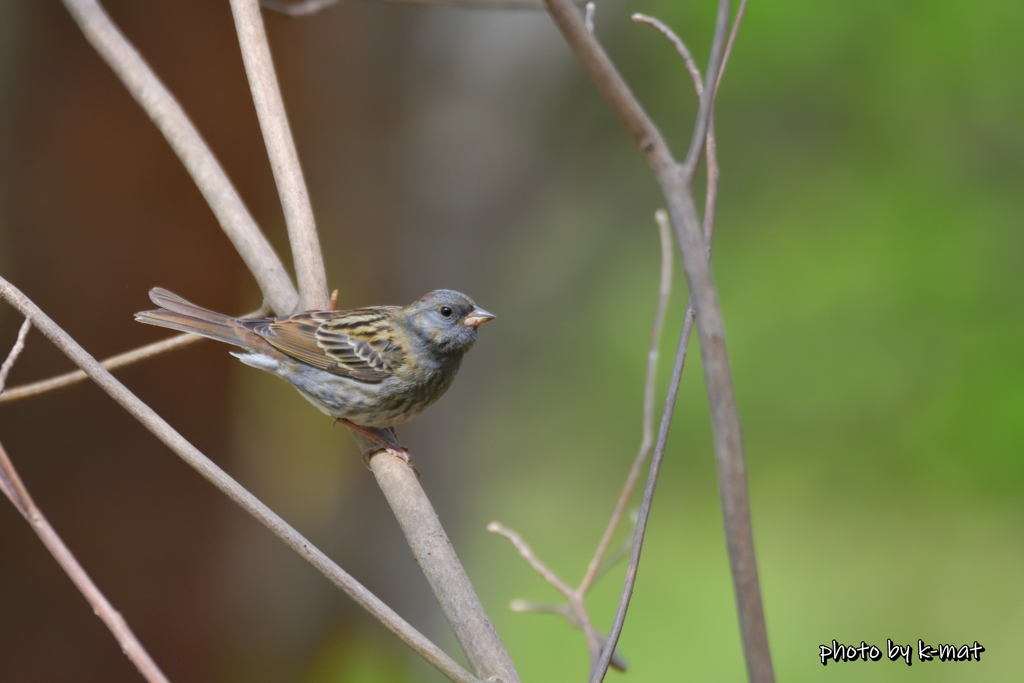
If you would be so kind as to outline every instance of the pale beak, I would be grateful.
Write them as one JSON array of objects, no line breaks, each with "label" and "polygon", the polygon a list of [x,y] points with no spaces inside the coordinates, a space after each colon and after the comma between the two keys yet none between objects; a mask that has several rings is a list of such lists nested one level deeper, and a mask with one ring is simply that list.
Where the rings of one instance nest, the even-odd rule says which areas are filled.
[{"label": "pale beak", "polygon": [[479,307],[474,307],[472,311],[462,320],[462,325],[469,327],[477,327],[497,317]]}]

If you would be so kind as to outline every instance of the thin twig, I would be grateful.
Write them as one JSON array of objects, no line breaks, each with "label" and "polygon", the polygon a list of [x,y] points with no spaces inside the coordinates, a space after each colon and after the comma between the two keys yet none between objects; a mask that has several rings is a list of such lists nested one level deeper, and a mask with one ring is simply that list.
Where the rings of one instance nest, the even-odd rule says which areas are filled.
[{"label": "thin twig", "polygon": [[641,469],[649,454],[653,443],[653,424],[655,405],[655,394],[660,340],[671,291],[673,256],[671,229],[666,212],[660,209],[654,214],[659,230],[661,249],[661,263],[658,299],[647,357],[647,364],[643,404],[642,437],[641,443],[615,508],[580,584],[580,591],[586,592],[596,578],[609,545],[630,498]]},{"label": "thin twig", "polygon": [[[385,4],[403,4],[474,9],[543,11],[545,7],[541,0],[361,0]],[[261,6],[265,9],[293,17],[299,17],[308,16],[339,3],[339,0],[307,0],[300,2],[287,2],[283,0],[260,0]],[[577,4],[584,4],[587,0],[572,0]]]},{"label": "thin twig", "polygon": [[718,83],[720,83],[729,59],[731,55],[746,9],[748,0],[741,0],[735,17],[733,23],[722,60],[722,65],[718,77]]},{"label": "thin twig", "polygon": [[339,0],[305,0],[302,2],[287,2],[283,0],[260,0],[260,5],[265,9],[275,12],[294,17],[307,16],[316,13],[333,5],[338,4]]},{"label": "thin twig", "polygon": [[114,608],[90,578],[66,546],[32,499],[20,478],[2,444],[0,444],[0,488],[23,516],[61,567],[84,596],[96,615],[103,621],[114,636],[124,653],[149,683],[169,683],[167,679],[137,638],[121,615]]},{"label": "thin twig", "polygon": [[230,0],[244,63],[261,128],[282,205],[295,265],[299,294],[299,307],[304,310],[328,308],[329,300],[324,263],[311,205],[273,64],[258,0]]},{"label": "thin twig", "polygon": [[[717,199],[717,192],[719,176],[713,115],[708,123],[705,152],[707,175],[707,182],[703,226],[706,242],[710,245],[709,235],[713,229]],[[687,69],[693,81],[698,99],[703,96],[703,84],[701,75],[686,45],[671,29],[658,19],[638,13],[631,17],[633,21],[651,26],[660,32],[672,43]],[[731,54],[746,8],[747,0],[741,0],[729,37],[718,78],[719,84]]]},{"label": "thin twig", "polygon": [[593,34],[595,30],[596,12],[596,3],[592,1],[585,3],[584,14],[584,23],[587,30],[590,34]]},{"label": "thin twig", "polygon": [[509,610],[516,612],[550,613],[559,615],[563,617],[572,625],[577,628],[582,627],[570,605],[562,603],[540,603],[518,599],[510,601]]},{"label": "thin twig", "polygon": [[[706,188],[704,217],[702,224],[708,249],[710,253],[710,240],[708,236],[713,229],[717,199],[717,192],[719,175],[713,117],[708,122],[705,150],[707,181]],[[698,98],[702,98],[704,87],[701,75],[685,43],[666,25],[656,18],[641,14],[635,14],[631,17],[634,22],[649,25],[664,35],[672,44],[683,61],[692,80]],[[746,0],[743,1],[730,37],[719,78],[719,83],[729,55],[729,50],[735,37]]]},{"label": "thin twig", "polygon": [[0,365],[0,396],[2,396],[5,388],[7,378],[10,372],[24,348],[26,336],[31,328],[31,322],[27,317],[23,322],[20,328],[14,345],[2,365]]},{"label": "thin twig", "polygon": [[[774,682],[761,599],[753,543],[741,432],[729,367],[721,309],[707,257],[707,247],[692,195],[692,181],[706,142],[730,24],[731,0],[719,0],[715,31],[700,104],[689,149],[682,164],[677,163],[656,125],[652,122],[597,41],[587,31],[583,21],[568,0],[545,0],[552,18],[599,91],[649,163],[662,190],[676,233],[685,272],[697,316],[703,369],[711,414],[724,523],[748,673],[754,683]],[[670,415],[664,413],[634,540],[634,545],[613,627],[591,683],[602,681],[621,631],[633,587],[656,478],[663,455]],[[672,382],[665,410],[674,404],[678,381]],[[676,366],[680,372],[686,346],[677,346]]]},{"label": "thin twig", "polygon": [[631,518],[631,524],[621,544],[613,550],[607,553],[599,566],[594,581],[596,582],[620,561],[630,555],[633,537],[638,519],[639,509],[632,511]]},{"label": "thin twig", "polygon": [[650,468],[644,495],[633,536],[633,543],[622,594],[613,625],[606,644],[601,653],[600,659],[590,678],[591,683],[599,683],[604,679],[624,623],[626,611],[631,597],[639,564],[639,560],[653,496],[665,450],[666,443],[687,353],[688,342],[694,319],[693,310],[688,308],[675,357],[675,361]]},{"label": "thin twig", "polygon": [[603,639],[594,628],[585,606],[585,593],[568,585],[540,560],[517,532],[497,522],[491,522],[487,527],[488,531],[502,536],[509,540],[520,554],[542,578],[562,594],[567,600],[569,609],[574,616],[569,621],[583,631],[590,655],[592,667],[596,665],[603,643]]},{"label": "thin twig", "polygon": [[635,13],[631,17],[632,21],[650,26],[662,33],[673,45],[684,64],[694,83],[698,98],[702,97],[703,91],[702,77],[689,50],[685,44],[669,27],[659,20],[653,17],[639,13]]},{"label": "thin twig", "polygon": [[[182,334],[105,359],[101,364],[106,370],[113,370],[159,355],[168,351],[179,349],[194,343],[204,338],[191,334]],[[89,378],[82,370],[76,370],[46,379],[0,391],[0,403],[10,402],[38,395],[76,384]]]},{"label": "thin twig", "polygon": [[731,0],[719,0],[715,31],[707,67],[704,86],[699,102],[699,108],[690,145],[683,162],[681,171],[685,185],[689,185],[694,177],[706,139],[707,129],[711,120],[717,89],[722,73],[724,53],[730,21],[731,9]]},{"label": "thin twig", "polygon": [[[590,653],[592,666],[596,666],[607,639],[594,628],[585,604],[586,595],[596,579],[610,564],[602,562],[629,499],[643,463],[647,457],[653,444],[653,420],[659,344],[670,297],[672,280],[673,252],[671,229],[664,211],[660,210],[654,215],[659,228],[661,259],[658,299],[648,351],[643,404],[642,437],[640,447],[610,520],[579,586],[572,588],[538,558],[518,533],[496,522],[487,525],[488,531],[502,535],[512,543],[520,554],[543,578],[567,599],[566,613],[559,609],[554,611],[572,615],[569,622],[584,631]],[[627,667],[624,660],[614,652],[610,663],[624,672]],[[520,606],[533,603],[519,602]]]},{"label": "thin twig", "polygon": [[449,679],[461,683],[479,683],[477,679],[331,560],[327,556],[204,455],[107,371],[61,328],[21,292],[0,276],[0,296],[24,315],[69,358],[83,369],[92,380],[174,452],[233,501],[268,528],[289,547],[315,567],[327,578]]},{"label": "thin twig", "polygon": [[[583,629],[583,625],[579,621],[575,611],[570,604],[537,603],[523,600],[512,600],[509,605],[510,610],[516,612],[548,613],[562,616],[569,624],[578,629]],[[610,664],[619,671],[624,672],[628,671],[628,662],[616,650]],[[608,639],[600,633],[596,633],[598,649],[602,648]]]},{"label": "thin twig", "polygon": [[212,152],[176,100],[95,0],[62,0],[89,41],[122,81],[130,93],[160,130],[182,162],[213,211],[222,228],[252,273],[271,308],[279,314],[291,313],[298,302],[298,296],[280,260],[260,230]]},{"label": "thin twig", "polygon": [[487,527],[488,531],[502,536],[509,540],[520,554],[530,565],[540,575],[568,599],[572,599],[575,595],[575,590],[569,586],[541,561],[517,532],[497,522],[491,522]]},{"label": "thin twig", "polygon": [[[100,362],[101,366],[108,370],[114,370],[161,355],[167,352],[184,348],[205,338],[197,335],[186,333],[178,335],[113,356]],[[35,396],[79,383],[89,378],[82,370],[76,370],[43,380],[10,388],[5,390],[0,387],[0,404]],[[266,313],[262,308],[240,317],[258,317]]]}]

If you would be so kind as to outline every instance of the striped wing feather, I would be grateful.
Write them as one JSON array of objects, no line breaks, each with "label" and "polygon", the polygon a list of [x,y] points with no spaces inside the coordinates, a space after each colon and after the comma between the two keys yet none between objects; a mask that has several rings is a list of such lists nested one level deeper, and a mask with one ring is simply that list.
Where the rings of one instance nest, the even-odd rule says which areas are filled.
[{"label": "striped wing feather", "polygon": [[390,376],[401,366],[405,358],[404,350],[394,342],[395,336],[390,317],[386,315],[387,308],[363,309],[342,312],[320,311],[300,313],[289,317],[270,320],[239,320],[238,322],[262,337],[280,351],[296,359],[326,371],[372,383],[378,383]]}]

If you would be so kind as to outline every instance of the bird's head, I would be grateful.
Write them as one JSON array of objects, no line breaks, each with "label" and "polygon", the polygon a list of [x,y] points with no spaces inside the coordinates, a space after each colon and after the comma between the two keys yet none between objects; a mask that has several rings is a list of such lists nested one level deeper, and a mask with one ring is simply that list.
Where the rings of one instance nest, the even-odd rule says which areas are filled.
[{"label": "bird's head", "polygon": [[458,354],[465,353],[477,339],[479,326],[494,318],[494,315],[480,308],[467,295],[451,290],[436,290],[427,294],[408,307],[411,326],[418,336],[442,353],[449,354]]}]

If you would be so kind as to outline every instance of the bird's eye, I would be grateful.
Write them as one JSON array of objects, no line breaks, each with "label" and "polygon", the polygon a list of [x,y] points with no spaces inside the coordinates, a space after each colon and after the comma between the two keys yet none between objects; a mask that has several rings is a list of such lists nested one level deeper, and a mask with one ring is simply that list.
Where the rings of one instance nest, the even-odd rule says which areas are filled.
[{"label": "bird's eye", "polygon": [[452,316],[453,312],[452,308],[447,306],[443,306],[438,310],[443,317],[448,318]]}]

